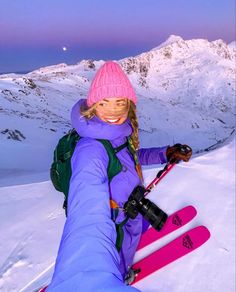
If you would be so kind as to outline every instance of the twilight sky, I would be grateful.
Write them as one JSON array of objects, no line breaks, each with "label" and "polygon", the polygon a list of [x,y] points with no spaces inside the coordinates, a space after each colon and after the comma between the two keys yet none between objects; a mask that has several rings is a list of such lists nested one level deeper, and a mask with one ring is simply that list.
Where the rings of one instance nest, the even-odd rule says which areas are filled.
[{"label": "twilight sky", "polygon": [[205,38],[209,40],[222,39],[228,43],[235,40],[236,21],[235,16],[235,0],[0,0],[0,73],[6,72],[29,71],[44,66],[61,63],[74,64],[83,59],[118,59],[136,55],[157,46],[172,34],[179,35],[185,39],[200,38]]}]

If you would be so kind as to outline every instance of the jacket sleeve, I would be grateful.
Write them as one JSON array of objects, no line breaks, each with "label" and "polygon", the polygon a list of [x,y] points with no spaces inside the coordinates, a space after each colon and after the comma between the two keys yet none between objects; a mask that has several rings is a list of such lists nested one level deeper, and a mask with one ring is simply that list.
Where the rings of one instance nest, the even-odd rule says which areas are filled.
[{"label": "jacket sleeve", "polygon": [[141,165],[160,164],[162,164],[167,162],[166,153],[167,146],[163,147],[145,148],[140,148],[138,151],[138,157]]},{"label": "jacket sleeve", "polygon": [[108,162],[108,157],[106,151],[100,142],[87,138],[83,138],[78,143],[72,158],[72,174],[70,184],[68,203],[68,216],[64,228],[59,249],[54,273],[52,281],[46,292],[57,291],[55,292],[82,291],[86,292],[99,291],[138,291],[137,289],[125,285],[119,270],[119,264],[120,258],[115,246],[116,236],[116,231],[115,226],[111,218],[111,214],[109,200],[109,189],[106,169]]}]

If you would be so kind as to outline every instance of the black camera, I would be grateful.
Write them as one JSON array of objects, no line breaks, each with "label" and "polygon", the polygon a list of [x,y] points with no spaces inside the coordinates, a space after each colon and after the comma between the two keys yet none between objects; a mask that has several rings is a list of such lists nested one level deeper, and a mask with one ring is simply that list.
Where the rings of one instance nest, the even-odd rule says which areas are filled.
[{"label": "black camera", "polygon": [[147,191],[146,190],[143,186],[139,186],[135,187],[124,206],[125,211],[129,218],[134,219],[137,217],[138,213],[140,213],[156,230],[160,231],[164,225],[168,217],[167,214],[152,202],[144,197],[144,195]]}]

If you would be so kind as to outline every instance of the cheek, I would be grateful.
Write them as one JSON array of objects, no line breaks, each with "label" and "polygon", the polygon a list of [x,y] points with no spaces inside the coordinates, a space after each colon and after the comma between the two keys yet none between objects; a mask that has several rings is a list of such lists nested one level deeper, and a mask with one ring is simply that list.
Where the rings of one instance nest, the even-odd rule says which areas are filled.
[{"label": "cheek", "polygon": [[128,112],[126,112],[121,116],[126,119],[128,118]]},{"label": "cheek", "polygon": [[127,119],[129,114],[129,109],[126,109],[125,115]]},{"label": "cheek", "polygon": [[95,110],[96,117],[97,115],[100,119],[101,118],[105,115],[104,114],[103,112],[99,110]]},{"label": "cheek", "polygon": [[128,112],[124,114],[123,114],[120,119],[119,124],[121,124],[125,122],[128,117]]}]

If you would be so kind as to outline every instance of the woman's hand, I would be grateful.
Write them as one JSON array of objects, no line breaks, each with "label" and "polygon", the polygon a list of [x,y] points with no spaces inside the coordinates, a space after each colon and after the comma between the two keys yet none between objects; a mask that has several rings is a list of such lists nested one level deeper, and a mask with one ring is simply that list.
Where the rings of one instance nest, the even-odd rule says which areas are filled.
[{"label": "woman's hand", "polygon": [[176,144],[172,146],[167,147],[166,153],[167,161],[172,164],[173,163],[177,163],[181,161],[182,159],[184,162],[188,162],[192,154],[192,148],[185,144],[184,145],[180,144]]}]

